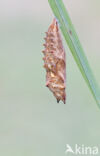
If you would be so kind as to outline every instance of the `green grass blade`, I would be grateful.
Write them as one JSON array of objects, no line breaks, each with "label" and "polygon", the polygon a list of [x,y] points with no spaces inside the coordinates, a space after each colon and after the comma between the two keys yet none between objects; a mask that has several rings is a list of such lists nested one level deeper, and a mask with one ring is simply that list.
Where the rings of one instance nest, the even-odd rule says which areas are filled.
[{"label": "green grass blade", "polygon": [[48,0],[54,14],[57,19],[60,26],[62,32],[68,45],[75,60],[83,76],[87,83],[87,84],[91,91],[93,96],[95,99],[97,104],[100,106],[100,89],[97,84],[90,67],[88,63],[87,59],[84,52],[79,40],[72,23],[65,7],[62,1],[63,0]]}]

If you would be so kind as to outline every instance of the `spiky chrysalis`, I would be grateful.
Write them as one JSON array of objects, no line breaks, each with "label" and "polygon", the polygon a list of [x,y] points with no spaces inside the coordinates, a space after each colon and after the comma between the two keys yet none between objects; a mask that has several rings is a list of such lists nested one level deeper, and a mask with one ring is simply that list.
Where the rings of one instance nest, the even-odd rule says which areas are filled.
[{"label": "spiky chrysalis", "polygon": [[58,102],[61,100],[65,103],[66,101],[66,94],[65,90],[66,86],[65,81],[66,83],[66,66],[65,51],[62,42],[61,36],[59,31],[59,27],[57,22],[55,18],[52,23],[48,29],[47,33],[46,31],[45,45],[44,43],[45,49],[43,51],[44,55],[44,59],[43,57],[44,63],[44,67],[46,70],[46,86],[52,91]]}]

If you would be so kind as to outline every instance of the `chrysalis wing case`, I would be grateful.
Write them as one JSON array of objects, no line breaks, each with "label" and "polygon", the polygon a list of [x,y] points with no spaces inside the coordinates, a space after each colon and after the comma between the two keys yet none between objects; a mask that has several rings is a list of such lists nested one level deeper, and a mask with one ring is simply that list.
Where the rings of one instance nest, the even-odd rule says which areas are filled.
[{"label": "chrysalis wing case", "polygon": [[62,42],[62,41],[59,30],[58,24],[56,20],[57,19],[54,19],[48,30],[48,32],[46,32],[45,45],[44,43],[45,49],[43,52],[44,54],[44,59],[43,57],[44,63],[44,67],[46,70],[46,86],[52,91],[58,102],[61,100],[65,103],[66,101],[66,94],[65,90],[66,84],[65,86],[66,76],[66,68],[65,51]]}]

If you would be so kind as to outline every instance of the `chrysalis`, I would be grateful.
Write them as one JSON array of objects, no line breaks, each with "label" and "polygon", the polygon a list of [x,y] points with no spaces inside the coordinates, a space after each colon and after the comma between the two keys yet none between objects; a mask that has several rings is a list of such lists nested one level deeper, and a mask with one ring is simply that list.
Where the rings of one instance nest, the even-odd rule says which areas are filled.
[{"label": "chrysalis", "polygon": [[43,52],[44,54],[44,59],[43,57],[44,63],[44,67],[46,70],[46,85],[53,93],[56,98],[58,103],[61,99],[64,103],[65,105],[66,99],[65,87],[66,73],[66,66],[65,55],[65,51],[63,46],[62,41],[59,30],[58,24],[55,18],[46,33],[45,44],[44,43],[45,48]]}]

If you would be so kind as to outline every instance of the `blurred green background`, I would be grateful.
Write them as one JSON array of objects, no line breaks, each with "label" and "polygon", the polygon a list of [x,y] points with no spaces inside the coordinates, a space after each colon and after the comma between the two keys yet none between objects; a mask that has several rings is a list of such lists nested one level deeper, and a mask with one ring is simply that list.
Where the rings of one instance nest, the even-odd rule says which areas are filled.
[{"label": "blurred green background", "polygon": [[[45,34],[53,18],[53,14],[47,0],[38,1],[30,0],[4,0],[0,2],[0,156],[30,156],[28,155],[36,156],[65,156],[66,144],[70,144],[73,148],[76,143],[80,145],[84,144],[86,146],[98,146],[100,151],[100,110],[97,106],[70,52],[64,40],[64,42],[67,58],[67,82],[66,86],[67,98],[67,102],[65,106],[61,101],[59,105],[50,91],[45,86],[45,71],[43,67],[42,53]],[[90,64],[90,65],[100,86],[100,0],[75,0],[77,1],[69,0],[63,0],[68,10],[79,37],[81,41]]]}]

